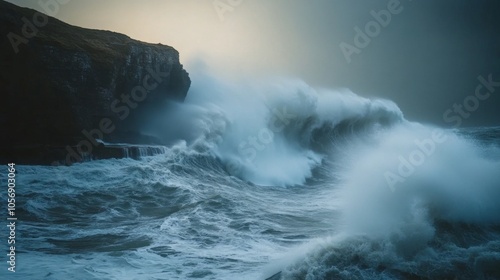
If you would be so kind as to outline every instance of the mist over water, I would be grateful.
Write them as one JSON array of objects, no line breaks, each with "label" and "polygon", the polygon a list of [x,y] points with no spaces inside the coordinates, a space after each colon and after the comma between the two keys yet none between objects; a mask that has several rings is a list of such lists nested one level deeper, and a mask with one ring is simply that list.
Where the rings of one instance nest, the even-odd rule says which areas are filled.
[{"label": "mist over water", "polygon": [[[500,156],[498,128],[479,128],[475,131],[439,130],[446,141],[429,143],[438,128],[406,120],[397,105],[389,100],[363,98],[346,89],[316,89],[297,79],[281,78],[226,80],[204,69],[192,73],[193,85],[184,104],[166,104],[165,113],[146,125],[143,132],[159,137],[168,144],[167,153],[137,160],[127,159],[102,160],[63,167],[20,166],[19,185],[24,185],[20,219],[23,220],[21,260],[34,264],[32,269],[19,272],[23,276],[50,275],[50,279],[250,279],[264,279],[280,271],[282,279],[500,279]],[[415,142],[427,144],[423,159],[406,176],[398,171],[403,159],[411,163],[411,154],[422,149]],[[387,171],[401,178],[392,186],[386,178]]]},{"label": "mist over water", "polygon": [[404,121],[403,116],[397,105],[388,100],[376,99],[372,100],[358,96],[347,89],[332,90],[324,89],[314,89],[299,79],[281,78],[269,79],[265,81],[251,81],[225,82],[218,80],[205,71],[193,73],[193,86],[184,104],[169,105],[175,107],[147,132],[158,136],[172,142],[171,135],[177,136],[177,140],[185,140],[191,145],[201,144],[210,147],[213,154],[225,164],[231,174],[256,184],[287,186],[301,184],[312,175],[311,171],[320,165],[328,149],[338,141],[330,134],[337,127],[342,127],[345,131],[352,129],[367,130]]}]

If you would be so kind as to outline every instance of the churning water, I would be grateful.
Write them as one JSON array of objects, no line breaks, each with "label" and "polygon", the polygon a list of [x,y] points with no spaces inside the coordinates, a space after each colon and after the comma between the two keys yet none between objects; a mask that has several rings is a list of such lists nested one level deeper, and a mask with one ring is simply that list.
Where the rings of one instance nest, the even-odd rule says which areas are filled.
[{"label": "churning water", "polygon": [[[138,160],[126,159],[101,160],[59,167],[19,166],[17,175],[18,217],[18,279],[264,279],[280,271],[280,279],[500,279],[500,129],[445,130],[405,120],[399,108],[391,101],[362,98],[346,90],[334,91],[313,89],[301,81],[279,80],[242,86],[227,84],[201,75],[184,104],[170,104],[164,114],[144,129],[170,143],[163,153]],[[441,137],[435,141],[436,130]]]}]

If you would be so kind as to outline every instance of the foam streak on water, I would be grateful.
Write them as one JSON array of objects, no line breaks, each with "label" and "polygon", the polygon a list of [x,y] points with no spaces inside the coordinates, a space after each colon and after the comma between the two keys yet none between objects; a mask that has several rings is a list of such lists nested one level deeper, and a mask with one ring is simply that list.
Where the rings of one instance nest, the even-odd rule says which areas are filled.
[{"label": "foam streak on water", "polygon": [[20,166],[18,170],[19,243],[19,279],[197,279],[263,279],[281,271],[281,279],[500,279],[500,158],[498,129],[484,128],[468,131],[443,130],[447,142],[437,144],[411,174],[391,188],[384,174],[397,171],[402,158],[408,158],[417,148],[415,140],[429,139],[436,128],[406,121],[394,102],[362,98],[346,90],[336,91],[316,90],[299,81],[280,80],[265,84],[231,85],[200,75],[185,104],[170,104],[164,114],[144,130],[171,144],[160,154],[139,159],[102,160],[58,167]]}]

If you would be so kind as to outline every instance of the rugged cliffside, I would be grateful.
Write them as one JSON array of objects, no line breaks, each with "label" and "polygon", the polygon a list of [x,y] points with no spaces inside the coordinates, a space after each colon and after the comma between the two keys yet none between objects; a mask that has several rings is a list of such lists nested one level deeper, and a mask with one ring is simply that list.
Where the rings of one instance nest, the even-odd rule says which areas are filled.
[{"label": "rugged cliffside", "polygon": [[18,159],[24,153],[32,154],[35,152],[20,152],[19,149],[28,147],[37,151],[36,157],[43,157],[44,149],[53,151],[53,147],[70,145],[75,146],[81,141],[89,138],[84,131],[93,132],[95,137],[114,142],[131,142],[142,143],[152,141],[148,138],[140,136],[140,127],[164,100],[184,100],[190,85],[189,76],[179,61],[179,53],[172,47],[159,44],[150,44],[134,40],[124,35],[108,31],[92,30],[69,25],[56,19],[26,8],[21,8],[0,0],[0,94],[2,98],[0,105],[0,135],[2,151],[0,158],[12,157],[12,152],[7,156],[7,150],[11,151],[16,150]]}]

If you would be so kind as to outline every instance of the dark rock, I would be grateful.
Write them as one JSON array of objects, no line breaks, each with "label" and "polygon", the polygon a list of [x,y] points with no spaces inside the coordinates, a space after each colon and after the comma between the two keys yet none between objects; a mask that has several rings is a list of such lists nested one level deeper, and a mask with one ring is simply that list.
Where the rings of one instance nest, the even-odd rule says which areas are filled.
[{"label": "dark rock", "polygon": [[0,147],[0,154],[2,155],[1,164],[5,164],[13,162],[19,165],[69,165],[80,162],[104,159],[112,159],[129,158],[138,160],[148,156],[153,156],[166,153],[167,149],[165,146],[157,145],[138,145],[124,144],[120,145],[110,144],[99,144],[89,153],[80,153],[77,146],[44,146],[38,145],[19,147],[12,147],[8,149]]},{"label": "dark rock", "polygon": [[[108,31],[86,29],[70,25],[48,16],[45,25],[43,20],[44,15],[30,9],[22,8],[0,0],[0,92],[2,99],[0,106],[0,151],[25,148],[25,153],[29,155],[29,147],[39,152],[44,149],[69,145],[74,146],[84,141],[94,142],[82,132],[87,131],[95,138],[100,138],[106,141],[143,143],[154,140],[144,138],[140,133],[141,125],[154,115],[155,111],[161,109],[164,102],[170,100],[183,101],[190,86],[189,76],[179,61],[179,53],[172,47],[159,44],[150,44],[134,40],[124,35]],[[132,96],[133,90],[137,99],[130,97],[133,103],[127,104],[123,96]],[[26,21],[35,27],[36,32],[28,27]],[[20,38],[22,42],[16,45],[11,42]],[[6,154],[2,152],[0,159],[6,160]],[[113,133],[105,130],[109,127],[114,128]]]}]

